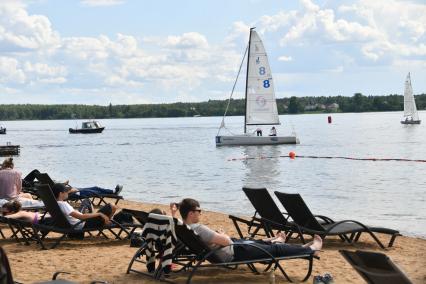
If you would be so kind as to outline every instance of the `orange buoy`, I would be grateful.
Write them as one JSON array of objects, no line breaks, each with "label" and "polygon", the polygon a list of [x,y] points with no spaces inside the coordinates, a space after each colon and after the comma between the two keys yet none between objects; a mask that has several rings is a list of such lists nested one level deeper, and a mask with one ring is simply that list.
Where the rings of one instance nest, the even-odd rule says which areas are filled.
[{"label": "orange buoy", "polygon": [[296,152],[290,151],[289,154],[290,159],[295,159],[296,154],[294,153]]},{"label": "orange buoy", "polygon": [[330,116],[328,116],[328,122],[329,124],[332,123],[332,117]]}]

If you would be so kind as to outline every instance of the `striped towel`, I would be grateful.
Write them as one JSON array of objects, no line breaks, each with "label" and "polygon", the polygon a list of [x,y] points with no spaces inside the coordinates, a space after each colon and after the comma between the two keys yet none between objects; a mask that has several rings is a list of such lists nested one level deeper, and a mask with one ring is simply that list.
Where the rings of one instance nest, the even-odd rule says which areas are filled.
[{"label": "striped towel", "polygon": [[169,273],[171,269],[173,250],[176,243],[176,237],[174,227],[174,219],[170,216],[156,214],[150,213],[147,221],[143,228],[142,234],[142,238],[144,238],[147,244],[147,249],[145,250],[147,270],[151,273],[155,271],[155,254],[157,251],[160,255],[161,259],[160,263],[162,268],[165,273]]}]

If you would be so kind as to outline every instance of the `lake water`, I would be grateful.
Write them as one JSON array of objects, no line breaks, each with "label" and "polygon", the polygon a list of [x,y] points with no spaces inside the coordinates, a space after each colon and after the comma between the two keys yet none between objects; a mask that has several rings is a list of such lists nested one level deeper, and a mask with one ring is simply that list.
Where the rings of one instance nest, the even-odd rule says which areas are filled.
[{"label": "lake water", "polygon": [[[293,150],[298,155],[422,159],[426,159],[426,125],[404,126],[399,123],[401,112],[386,113],[332,114],[333,124],[327,124],[327,114],[281,116],[282,125],[278,126],[278,134],[290,134],[293,126],[301,141],[301,145],[215,147],[214,138],[222,117],[100,120],[107,127],[103,134],[83,135],[68,135],[68,127],[75,127],[75,121],[10,121],[2,123],[9,129],[7,135],[0,135],[0,145],[4,145],[6,141],[21,145],[21,155],[15,158],[15,166],[25,174],[35,168],[47,172],[54,178],[60,180],[69,179],[71,184],[78,187],[97,185],[113,189],[117,183],[124,184],[123,194],[125,198],[146,202],[169,203],[189,196],[200,200],[203,208],[235,214],[251,215],[254,211],[241,189],[243,186],[266,187],[271,191],[299,192],[314,213],[331,216],[335,219],[355,219],[368,224],[396,228],[408,235],[426,237],[426,174],[426,163],[387,161],[362,161],[337,159],[279,158]],[[227,127],[234,133],[241,133],[243,117],[231,117],[226,120]],[[426,119],[426,112],[420,112],[420,117]],[[263,133],[268,133],[269,129],[265,128]]]}]

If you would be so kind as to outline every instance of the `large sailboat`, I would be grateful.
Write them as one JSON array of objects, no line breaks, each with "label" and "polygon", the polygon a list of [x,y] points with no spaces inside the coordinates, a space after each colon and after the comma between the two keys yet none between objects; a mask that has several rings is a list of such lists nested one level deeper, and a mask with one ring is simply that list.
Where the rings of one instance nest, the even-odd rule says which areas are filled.
[{"label": "large sailboat", "polygon": [[410,73],[409,72],[405,81],[404,98],[404,113],[403,120],[401,120],[401,124],[419,124],[422,122],[419,118],[416,106],[415,100],[411,83]]},{"label": "large sailboat", "polygon": [[[221,130],[225,128],[224,120],[231,100],[228,101],[228,104],[216,137],[216,146],[231,145],[263,145],[286,144],[299,144],[299,140],[295,135],[291,136],[262,136],[262,131],[246,131],[249,126],[276,125],[280,124],[275,96],[274,85],[270,67],[263,43],[254,28],[250,28],[250,33],[248,46],[245,53],[231,94],[231,99],[246,54],[248,51],[247,60],[246,82],[245,95],[245,111],[244,134],[238,135],[219,135]],[[276,131],[274,126],[272,131]],[[257,136],[253,133],[257,132]]]}]

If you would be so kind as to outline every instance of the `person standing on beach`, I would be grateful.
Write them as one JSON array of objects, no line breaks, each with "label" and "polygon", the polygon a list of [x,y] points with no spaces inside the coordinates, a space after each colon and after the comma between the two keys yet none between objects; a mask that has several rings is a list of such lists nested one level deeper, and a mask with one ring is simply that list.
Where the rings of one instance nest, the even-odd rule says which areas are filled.
[{"label": "person standing on beach", "polygon": [[73,208],[70,204],[65,201],[68,197],[68,195],[70,188],[61,183],[57,183],[52,187],[52,191],[56,199],[61,210],[64,214],[71,225],[73,226],[79,223],[76,228],[78,229],[89,228],[96,228],[111,224],[111,219],[115,213],[117,209],[116,205],[111,204],[107,204],[103,206],[95,213],[81,213]]},{"label": "person standing on beach", "polygon": [[[269,257],[269,255],[265,254],[261,249],[266,251],[273,256],[278,257],[302,254],[314,254],[322,248],[322,240],[320,236],[315,235],[313,241],[302,246],[298,245],[285,244],[285,235],[280,235],[272,240],[257,240],[257,241],[237,239],[232,239],[222,231],[213,231],[208,227],[199,223],[202,210],[198,201],[190,198],[185,198],[178,205],[170,204],[173,217],[178,209],[183,219],[183,222],[196,232],[204,243],[213,250],[222,247],[222,249],[217,250],[215,254],[220,259],[225,262],[230,261],[239,261]],[[249,243],[254,246],[230,246],[234,243]]]},{"label": "person standing on beach", "polygon": [[11,158],[6,158],[3,162],[1,166],[0,173],[0,199],[4,199],[9,200],[17,198],[28,199],[32,200],[31,194],[23,193],[21,192],[22,188],[22,183],[21,178],[22,174],[18,171],[14,169],[13,157],[9,157]]}]

